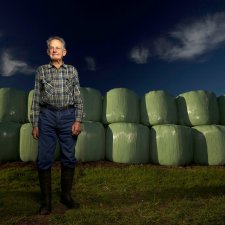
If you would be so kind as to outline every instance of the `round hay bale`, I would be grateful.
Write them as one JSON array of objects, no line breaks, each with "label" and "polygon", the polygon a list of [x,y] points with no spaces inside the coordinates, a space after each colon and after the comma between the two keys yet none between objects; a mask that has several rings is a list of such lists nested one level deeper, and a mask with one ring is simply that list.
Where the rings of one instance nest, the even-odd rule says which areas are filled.
[{"label": "round hay bale", "polygon": [[106,158],[111,161],[121,163],[149,163],[149,127],[140,124],[130,123],[113,123],[108,126],[106,134]]},{"label": "round hay bale", "polygon": [[191,163],[193,159],[193,143],[192,132],[191,128],[179,125],[173,125],[167,124],[169,125],[159,125],[153,126],[150,130],[150,160],[152,163],[169,166],[180,166],[187,165]]},{"label": "round hay bale", "polygon": [[10,122],[4,122],[0,123],[0,144],[1,148],[0,153],[0,162],[9,161],[20,161],[19,154],[19,141],[20,129],[21,125],[20,123]]},{"label": "round hay bale", "polygon": [[219,108],[220,120],[220,124],[225,125],[225,95],[223,96],[218,97]]},{"label": "round hay bale", "polygon": [[177,111],[176,102],[175,98],[168,93],[162,90],[157,90],[159,91],[151,91],[145,94],[141,99],[141,123],[145,124],[146,125],[152,125],[171,124],[176,124],[177,122]]},{"label": "round hay bale", "polygon": [[105,157],[105,129],[101,123],[99,122],[83,122],[82,125],[82,131],[78,136],[78,137],[75,149],[76,149],[75,154],[77,160],[84,162],[95,161],[99,161],[104,159]]},{"label": "round hay bale", "polygon": [[8,122],[25,123],[27,120],[27,93],[21,90],[19,90],[11,88],[0,88],[0,122]]},{"label": "round hay bale", "polygon": [[179,124],[189,126],[205,125],[216,124],[219,122],[219,111],[218,106],[217,99],[214,93],[212,92],[200,90],[198,91],[192,91],[181,94],[177,97],[178,111],[178,116]]},{"label": "round hay bale", "polygon": [[124,88],[116,88],[107,92],[105,96],[104,95],[103,108],[103,123],[106,124],[120,122],[125,122],[138,123],[140,114],[139,109],[139,98],[136,93],[128,89]]},{"label": "round hay bale", "polygon": [[99,121],[99,123],[102,119],[102,104],[103,98],[101,94],[98,90],[91,88],[85,87],[87,88],[81,87],[80,89],[83,102],[84,110],[84,116],[83,120],[86,121]]},{"label": "round hay bale", "polygon": [[194,162],[198,164],[209,165],[224,165],[225,163],[225,126],[213,125],[200,125],[202,126],[197,126],[193,127],[194,141]]}]

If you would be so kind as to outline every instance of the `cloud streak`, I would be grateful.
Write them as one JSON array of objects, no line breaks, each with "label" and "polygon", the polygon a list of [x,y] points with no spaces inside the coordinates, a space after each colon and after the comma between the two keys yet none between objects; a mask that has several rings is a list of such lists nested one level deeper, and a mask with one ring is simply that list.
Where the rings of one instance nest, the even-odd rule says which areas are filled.
[{"label": "cloud streak", "polygon": [[144,64],[148,62],[148,58],[150,57],[150,53],[148,48],[146,47],[134,47],[131,51],[129,56],[132,61],[138,64]]},{"label": "cloud streak", "polygon": [[169,61],[180,60],[188,60],[193,59],[206,53],[207,52],[216,48],[225,41],[225,13],[223,12],[221,13],[217,13],[213,15],[209,15],[205,17],[195,21],[191,23],[179,25],[176,29],[170,32],[168,38],[161,38],[156,41],[154,46],[156,55],[161,58]]},{"label": "cloud streak", "polygon": [[96,69],[96,63],[94,58],[89,56],[85,57],[85,60],[87,65],[87,69],[90,71],[96,71],[97,67]]},{"label": "cloud streak", "polygon": [[9,77],[14,75],[17,73],[30,74],[34,72],[35,70],[31,67],[25,62],[20,60],[13,59],[12,55],[8,52],[7,51],[3,53],[1,57],[1,66],[0,73],[2,76]]}]

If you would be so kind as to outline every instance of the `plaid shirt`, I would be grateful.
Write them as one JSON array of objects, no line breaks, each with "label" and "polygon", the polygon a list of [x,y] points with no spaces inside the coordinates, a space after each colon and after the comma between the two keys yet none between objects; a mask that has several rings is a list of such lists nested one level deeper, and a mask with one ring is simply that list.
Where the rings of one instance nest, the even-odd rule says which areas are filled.
[{"label": "plaid shirt", "polygon": [[40,105],[48,104],[55,107],[62,107],[70,105],[74,105],[76,109],[76,113],[75,120],[81,122],[83,115],[83,105],[80,93],[80,87],[78,75],[77,71],[73,66],[64,64],[58,69],[51,64],[46,64],[48,65],[43,65],[38,68],[36,72],[34,94],[31,108],[31,112],[30,119],[34,127],[38,127],[38,121],[40,109]]}]

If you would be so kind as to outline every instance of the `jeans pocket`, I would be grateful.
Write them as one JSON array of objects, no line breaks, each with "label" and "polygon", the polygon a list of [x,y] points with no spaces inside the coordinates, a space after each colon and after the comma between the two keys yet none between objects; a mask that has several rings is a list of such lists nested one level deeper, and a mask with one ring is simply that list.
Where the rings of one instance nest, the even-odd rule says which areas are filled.
[{"label": "jeans pocket", "polygon": [[71,115],[75,116],[75,108],[72,108],[68,110],[68,114]]}]

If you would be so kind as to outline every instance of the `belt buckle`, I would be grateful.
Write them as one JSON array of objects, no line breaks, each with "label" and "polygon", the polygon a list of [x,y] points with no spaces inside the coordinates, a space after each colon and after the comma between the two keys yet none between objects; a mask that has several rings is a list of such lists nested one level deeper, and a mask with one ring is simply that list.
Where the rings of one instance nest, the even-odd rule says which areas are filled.
[{"label": "belt buckle", "polygon": [[72,107],[68,105],[68,106],[59,107],[58,110],[63,111],[61,110],[66,110]]},{"label": "belt buckle", "polygon": [[71,105],[65,106],[60,107],[49,105],[44,106],[49,109],[55,110],[56,111],[60,111],[68,109],[74,107],[72,105],[70,106]]},{"label": "belt buckle", "polygon": [[59,110],[60,111],[68,109],[68,106],[62,106],[64,107],[59,107],[58,111]]}]

